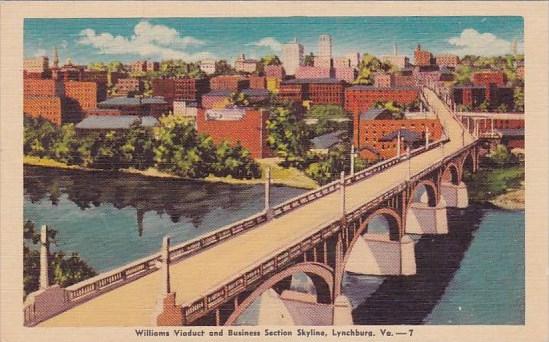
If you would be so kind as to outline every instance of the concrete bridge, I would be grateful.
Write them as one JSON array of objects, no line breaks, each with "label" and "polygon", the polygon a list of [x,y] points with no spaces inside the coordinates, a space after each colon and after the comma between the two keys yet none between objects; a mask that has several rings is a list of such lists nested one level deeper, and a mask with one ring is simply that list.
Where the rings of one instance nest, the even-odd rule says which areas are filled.
[{"label": "concrete bridge", "polygon": [[[332,309],[332,325],[352,324],[349,300],[340,292],[344,271],[375,275],[412,275],[416,273],[414,242],[410,234],[447,234],[446,207],[464,208],[468,205],[467,190],[462,178],[465,170],[477,171],[479,150],[476,137],[470,134],[434,89],[423,88],[421,95],[423,103],[440,119],[445,131],[444,139],[434,142],[426,141],[425,146],[402,154],[359,172],[341,176],[339,180],[274,207],[269,202],[269,180],[266,184],[265,211],[177,246],[170,246],[169,238],[165,238],[160,252],[122,267],[68,287],[50,286],[46,272],[41,272],[40,290],[28,296],[24,309],[24,318],[26,326],[139,326],[162,325],[234,325],[242,313],[265,292],[287,293],[293,275],[304,272],[314,284],[316,294],[313,298],[319,304]],[[379,218],[386,222],[386,232],[369,231],[370,222]],[[42,248],[43,271],[48,257],[46,243]]]}]

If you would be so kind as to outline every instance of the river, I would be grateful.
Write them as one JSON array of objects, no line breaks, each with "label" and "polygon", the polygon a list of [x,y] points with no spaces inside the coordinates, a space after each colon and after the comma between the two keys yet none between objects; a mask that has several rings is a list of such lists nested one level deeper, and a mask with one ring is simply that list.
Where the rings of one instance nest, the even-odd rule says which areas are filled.
[{"label": "river", "polygon": [[[93,173],[81,171],[67,171],[25,166],[24,171],[25,182],[24,217],[38,225],[49,224],[58,231],[55,248],[70,252],[74,251],[99,272],[103,272],[158,251],[163,235],[170,235],[174,243],[183,242],[263,210],[263,185],[248,186],[166,179],[158,179],[120,173]],[[509,211],[472,205],[465,210],[449,210],[448,217],[450,234],[443,236],[422,237],[416,244],[417,275],[408,277],[371,277],[345,274],[342,291],[352,300],[354,324],[524,324],[524,211]],[[278,204],[305,191],[282,187],[272,187],[272,202]]]}]

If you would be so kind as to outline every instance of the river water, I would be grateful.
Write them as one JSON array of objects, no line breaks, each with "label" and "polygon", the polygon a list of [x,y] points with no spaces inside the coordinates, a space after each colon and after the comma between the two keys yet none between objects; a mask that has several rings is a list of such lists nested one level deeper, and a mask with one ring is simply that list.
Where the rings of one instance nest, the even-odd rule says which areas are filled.
[{"label": "river water", "polygon": [[[263,210],[263,185],[248,186],[149,178],[118,173],[93,173],[78,171],[64,171],[25,166],[24,219],[33,221],[36,225],[49,224],[58,231],[56,247],[66,252],[78,252],[82,258],[99,272],[106,271],[158,251],[163,235],[171,235],[173,243],[183,242]],[[444,236],[424,237],[416,243],[417,275],[408,277],[371,277],[345,274],[342,291],[352,300],[354,324],[524,324],[524,212],[471,206],[464,210],[449,210],[448,216],[450,233]],[[283,187],[272,187],[272,200],[276,205],[305,191]]]}]

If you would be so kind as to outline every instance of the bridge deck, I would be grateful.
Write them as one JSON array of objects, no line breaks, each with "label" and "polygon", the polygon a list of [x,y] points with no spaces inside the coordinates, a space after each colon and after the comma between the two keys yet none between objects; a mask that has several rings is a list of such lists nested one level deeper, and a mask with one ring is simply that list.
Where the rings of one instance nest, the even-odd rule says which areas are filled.
[{"label": "bridge deck", "polygon": [[[206,291],[214,289],[231,279],[259,260],[267,258],[282,247],[287,247],[296,239],[309,236],[316,231],[320,225],[341,217],[340,211],[339,193],[336,192],[268,222],[171,266],[171,281],[172,291],[176,291],[178,304],[191,303],[204,295]],[[160,272],[155,272],[90,300],[39,324],[39,326],[144,326],[153,325],[152,318],[160,289]],[[439,113],[441,122],[445,125],[450,141],[442,147],[415,156],[410,163],[404,162],[346,188],[346,198],[347,208],[351,209],[365,203],[380,194],[405,181],[410,167],[412,175],[427,168],[444,156],[454,153],[462,147],[461,127],[433,92],[428,90],[424,92],[430,103]],[[466,133],[465,144],[473,142],[473,137]]]}]

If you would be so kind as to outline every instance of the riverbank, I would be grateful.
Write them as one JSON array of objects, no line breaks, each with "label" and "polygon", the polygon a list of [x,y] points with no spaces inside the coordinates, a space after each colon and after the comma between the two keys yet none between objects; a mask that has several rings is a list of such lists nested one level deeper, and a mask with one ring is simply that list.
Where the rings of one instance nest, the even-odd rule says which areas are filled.
[{"label": "riverbank", "polygon": [[[284,168],[278,165],[279,158],[267,158],[265,159],[256,160],[262,169],[262,177],[255,179],[237,179],[230,177],[217,177],[211,175],[202,179],[190,179],[160,171],[155,168],[149,168],[145,170],[140,170],[132,168],[118,170],[118,172],[141,175],[148,177],[160,178],[181,179],[217,183],[249,185],[263,184],[265,180],[266,171],[270,166],[271,172],[272,184],[277,185],[303,189],[314,189],[319,187],[315,181],[308,177],[301,171],[295,168]],[[24,165],[63,169],[77,170],[93,172],[103,172],[106,170],[82,167],[80,166],[70,165],[47,158],[42,158],[30,156],[24,156]]]},{"label": "riverbank", "polygon": [[483,167],[474,175],[465,180],[469,191],[469,198],[471,202],[483,204],[488,203],[499,208],[510,210],[522,210],[525,208],[524,187],[524,165],[510,165],[497,168],[493,167]]}]

